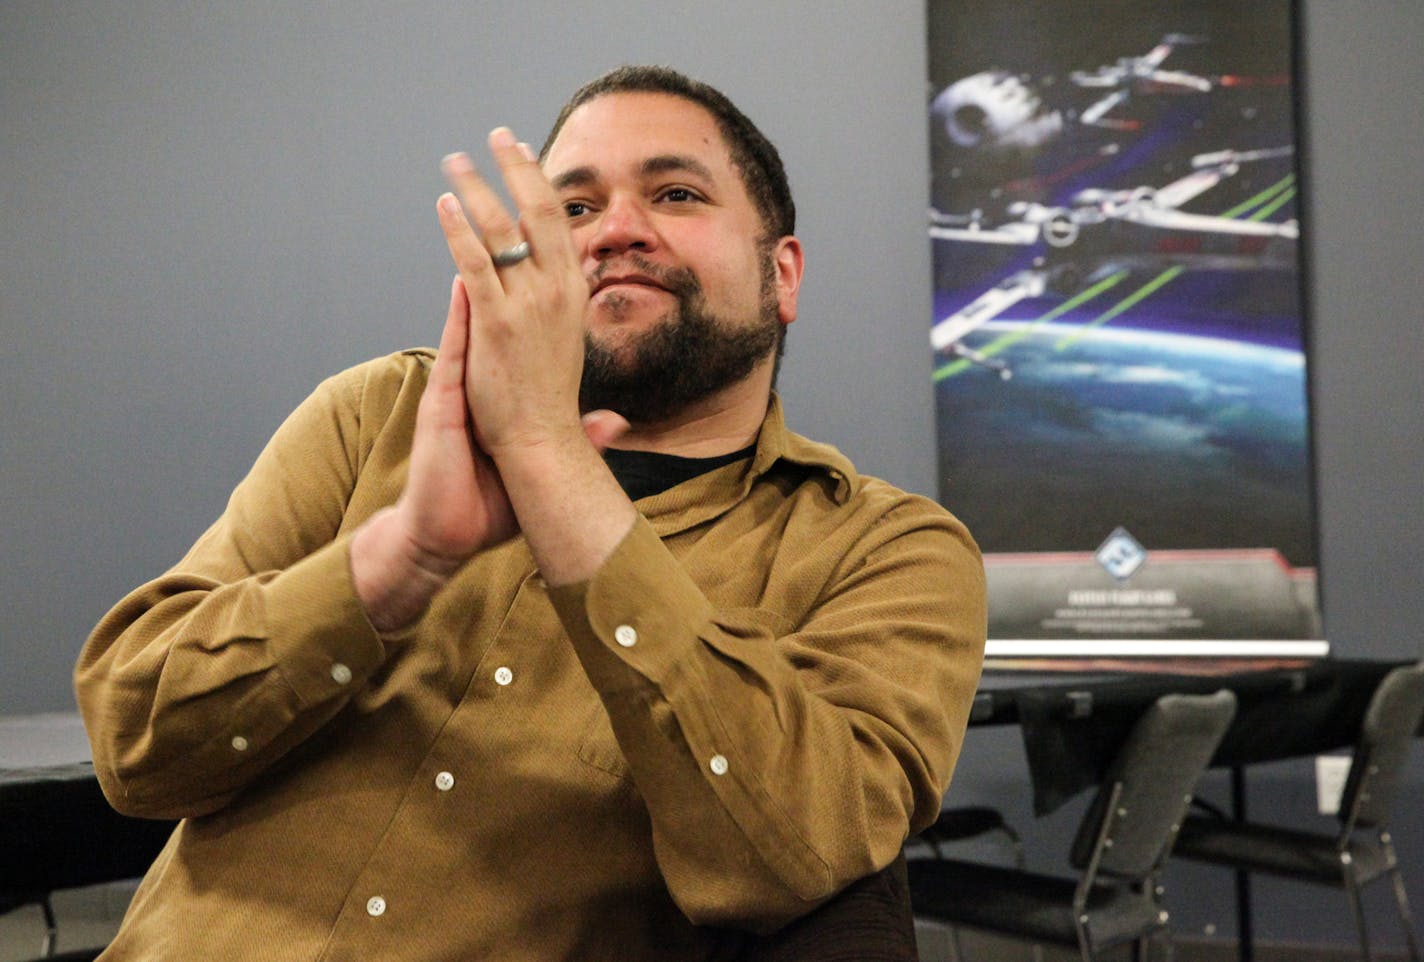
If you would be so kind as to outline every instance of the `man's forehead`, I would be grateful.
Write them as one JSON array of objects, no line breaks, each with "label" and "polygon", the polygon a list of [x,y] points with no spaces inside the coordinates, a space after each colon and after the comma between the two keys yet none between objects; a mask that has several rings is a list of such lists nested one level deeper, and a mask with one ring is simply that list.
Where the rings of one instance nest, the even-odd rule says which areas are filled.
[{"label": "man's forehead", "polygon": [[578,107],[570,114],[545,155],[545,172],[553,179],[574,168],[599,172],[623,166],[649,173],[672,165],[671,159],[681,159],[704,176],[715,177],[719,171],[732,171],[730,150],[715,117],[703,106],[679,96],[660,92],[622,91],[602,95]]}]

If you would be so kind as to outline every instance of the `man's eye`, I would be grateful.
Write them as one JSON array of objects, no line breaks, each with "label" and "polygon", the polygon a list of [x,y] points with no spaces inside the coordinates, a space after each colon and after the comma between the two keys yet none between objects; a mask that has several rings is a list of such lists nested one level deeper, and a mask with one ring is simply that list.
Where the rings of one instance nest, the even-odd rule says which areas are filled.
[{"label": "man's eye", "polygon": [[665,190],[661,195],[661,199],[667,201],[678,203],[694,201],[699,198],[692,190],[682,187],[675,187]]},{"label": "man's eye", "polygon": [[566,214],[570,219],[577,218],[588,212],[588,207],[585,203],[578,201],[569,201],[564,203],[564,209]]}]

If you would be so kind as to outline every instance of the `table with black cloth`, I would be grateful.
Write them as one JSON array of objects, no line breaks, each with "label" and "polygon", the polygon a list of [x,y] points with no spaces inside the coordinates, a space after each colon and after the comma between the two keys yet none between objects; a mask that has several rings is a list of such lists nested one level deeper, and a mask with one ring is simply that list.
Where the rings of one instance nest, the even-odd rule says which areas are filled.
[{"label": "table with black cloth", "polygon": [[[1239,710],[1211,764],[1232,769],[1235,815],[1245,817],[1243,765],[1326,752],[1353,744],[1371,694],[1383,675],[1400,662],[1333,659],[1249,671],[1191,666],[1179,670],[986,671],[971,712],[970,725],[1018,725],[1022,730],[1036,814],[1048,813],[1097,782],[1140,713],[1158,697],[1170,692],[1205,693],[1226,687],[1236,693]],[[173,823],[128,818],[111,811],[100,791],[77,714],[0,717],[0,913],[52,890],[139,876],[170,833]],[[1244,875],[1240,880],[1242,941],[1250,937]]]},{"label": "table with black cloth", "polygon": [[1280,668],[1232,671],[1229,662],[1171,671],[1084,672],[1066,675],[1060,672],[986,671],[971,712],[970,725],[1016,724],[1022,731],[1036,814],[1049,814],[1084,789],[1096,785],[1140,714],[1161,695],[1169,693],[1209,693],[1227,687],[1238,699],[1237,713],[1212,761],[1212,766],[1237,769],[1250,764],[1318,754],[1349,746],[1355,741],[1370,698],[1382,677],[1390,670],[1407,662],[1326,659]]},{"label": "table with black cloth", "polygon": [[89,746],[78,716],[69,712],[0,718],[0,914],[31,904],[40,906],[46,927],[41,956],[57,960],[90,960],[101,946],[55,954],[56,920],[48,895],[59,890],[141,877],[170,834],[174,823],[128,818],[112,810],[101,791],[90,758]]},{"label": "table with black cloth", "polygon": [[[1030,775],[1035,815],[1046,815],[1100,781],[1138,716],[1157,698],[1167,693],[1209,693],[1227,687],[1238,699],[1236,716],[1209,764],[1230,770],[1233,818],[1247,819],[1245,769],[1252,764],[1320,754],[1354,745],[1372,695],[1385,673],[1408,662],[1330,658],[1271,668],[1237,671],[1229,662],[1207,663],[1170,670],[1083,673],[1071,677],[1055,672],[986,671],[973,705],[970,725],[1017,724],[1021,729]],[[1254,956],[1250,877],[1245,870],[1235,872],[1238,960],[1251,962]]]}]

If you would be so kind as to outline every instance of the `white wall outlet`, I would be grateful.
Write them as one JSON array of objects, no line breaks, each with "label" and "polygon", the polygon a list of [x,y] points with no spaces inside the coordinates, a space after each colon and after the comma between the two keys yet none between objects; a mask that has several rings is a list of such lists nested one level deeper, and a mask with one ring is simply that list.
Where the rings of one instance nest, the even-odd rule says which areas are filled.
[{"label": "white wall outlet", "polygon": [[1339,812],[1340,802],[1351,765],[1352,757],[1345,755],[1322,755],[1315,758],[1318,809],[1321,815],[1334,815]]}]

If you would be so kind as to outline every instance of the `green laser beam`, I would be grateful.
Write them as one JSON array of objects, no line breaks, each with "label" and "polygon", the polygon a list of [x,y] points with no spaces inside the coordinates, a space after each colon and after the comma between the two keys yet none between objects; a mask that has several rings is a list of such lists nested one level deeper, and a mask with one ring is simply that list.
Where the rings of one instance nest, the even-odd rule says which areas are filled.
[{"label": "green laser beam", "polygon": [[1293,188],[1283,193],[1273,202],[1263,207],[1250,217],[1249,220],[1256,221],[1260,221],[1274,213],[1286,203],[1295,198],[1297,190]]},{"label": "green laser beam", "polygon": [[1131,294],[1103,314],[1079,327],[1073,334],[1067,335],[1056,343],[1055,350],[1062,350],[1075,343],[1087,334],[1125,312],[1152,294],[1184,272],[1185,268],[1179,265],[1166,270]]},{"label": "green laser beam", "polygon": [[[993,356],[1027,337],[1038,327],[1052,320],[1107,291],[1127,277],[1129,272],[1125,270],[1120,270],[1098,282],[1056,307],[1025,325],[1021,329],[1001,335],[978,352],[985,356]],[[937,382],[956,375],[974,366],[974,362],[964,358],[959,358],[936,369],[932,379]]]},{"label": "green laser beam", "polygon": [[1252,197],[1223,213],[1219,216],[1229,219],[1236,219],[1240,217],[1247,211],[1264,204],[1273,197],[1288,189],[1293,187],[1295,179],[1294,173],[1286,176],[1276,183],[1265,188]]}]

